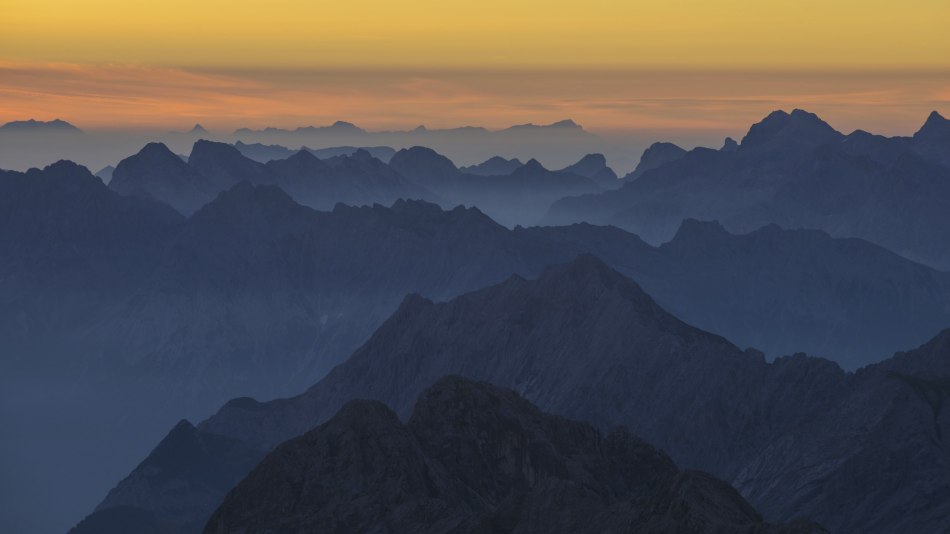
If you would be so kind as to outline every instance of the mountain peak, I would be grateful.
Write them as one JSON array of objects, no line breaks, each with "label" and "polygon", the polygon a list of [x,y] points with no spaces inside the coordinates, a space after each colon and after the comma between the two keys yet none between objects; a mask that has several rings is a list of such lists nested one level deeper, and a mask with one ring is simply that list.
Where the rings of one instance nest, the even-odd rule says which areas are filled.
[{"label": "mountain peak", "polygon": [[530,158],[522,167],[518,169],[518,171],[533,172],[546,170],[540,162],[534,158]]},{"label": "mountain peak", "polygon": [[524,165],[518,158],[506,159],[500,156],[493,156],[481,163],[460,168],[460,170],[466,173],[485,176],[498,175],[509,175],[517,169]]},{"label": "mountain peak", "polygon": [[184,163],[179,156],[172,152],[164,143],[158,142],[149,142],[135,155],[150,162],[154,162],[161,161],[166,159]]},{"label": "mountain peak", "polygon": [[196,163],[207,157],[237,157],[242,158],[244,157],[236,147],[230,144],[202,139],[200,139],[193,144],[192,150],[189,156],[189,162]]},{"label": "mountain peak", "polygon": [[565,120],[558,121],[551,124],[550,127],[555,128],[566,128],[579,129],[582,127],[571,119],[563,119]]},{"label": "mountain peak", "polygon": [[40,131],[48,131],[76,133],[81,133],[80,129],[69,123],[58,118],[50,121],[38,121],[32,118],[27,120],[13,121],[7,123],[0,126],[0,131],[19,131],[23,132]]},{"label": "mountain peak", "polygon": [[338,120],[333,123],[330,128],[337,130],[355,133],[360,133],[364,132],[364,130],[352,123],[345,121],[340,121]]},{"label": "mountain peak", "polygon": [[741,147],[753,147],[774,143],[781,146],[794,142],[811,146],[815,146],[841,140],[843,136],[815,114],[801,109],[796,108],[789,114],[782,110],[773,111],[761,121],[751,126],[748,132],[741,142]]},{"label": "mountain peak", "polygon": [[196,123],[189,133],[198,134],[204,134],[208,133],[208,132],[200,123]]},{"label": "mountain peak", "polygon": [[248,227],[256,227],[255,230],[262,230],[262,220],[269,223],[288,220],[296,213],[310,210],[298,204],[280,188],[274,185],[256,185],[243,180],[227,190],[220,192],[215,199],[199,209],[192,217],[193,220],[221,222],[225,220],[231,229],[238,225]]},{"label": "mountain peak", "polygon": [[737,150],[739,146],[737,142],[731,137],[726,137],[723,145],[720,149],[720,151],[725,152],[729,152]]},{"label": "mountain peak", "polygon": [[646,172],[657,168],[665,164],[679,159],[686,155],[687,151],[675,144],[668,142],[654,142],[642,154],[638,164],[634,171],[623,178],[629,180],[637,179]]},{"label": "mountain peak", "polygon": [[950,120],[944,118],[941,114],[936,111],[932,111],[920,129],[912,136],[917,140],[926,140],[939,137],[950,136]]},{"label": "mountain peak", "polygon": [[537,280],[536,287],[550,287],[549,293],[553,292],[566,298],[575,298],[579,295],[596,294],[605,289],[610,290],[620,287],[625,288],[623,292],[628,300],[649,305],[651,309],[655,307],[653,299],[642,290],[638,285],[607,265],[599,258],[591,254],[585,253],[576,256],[574,260],[564,264],[550,266],[544,270]]}]

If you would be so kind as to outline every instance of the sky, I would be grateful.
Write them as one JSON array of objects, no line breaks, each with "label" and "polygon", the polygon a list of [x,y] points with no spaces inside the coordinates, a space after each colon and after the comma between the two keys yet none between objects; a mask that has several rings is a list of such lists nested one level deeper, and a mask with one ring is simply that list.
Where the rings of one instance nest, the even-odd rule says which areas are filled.
[{"label": "sky", "polygon": [[885,134],[913,133],[931,109],[948,111],[950,99],[950,42],[946,30],[950,9],[947,0],[865,1],[772,0],[564,1],[395,1],[391,0],[309,1],[225,1],[0,0],[0,120],[63,118],[85,129],[188,128],[197,121],[212,129],[272,126],[287,127],[346,120],[374,129],[479,125],[498,128],[524,122],[546,123],[570,117],[594,132],[653,131],[694,136],[697,132],[738,133],[773,109],[801,107],[816,112],[843,131],[861,128]]}]

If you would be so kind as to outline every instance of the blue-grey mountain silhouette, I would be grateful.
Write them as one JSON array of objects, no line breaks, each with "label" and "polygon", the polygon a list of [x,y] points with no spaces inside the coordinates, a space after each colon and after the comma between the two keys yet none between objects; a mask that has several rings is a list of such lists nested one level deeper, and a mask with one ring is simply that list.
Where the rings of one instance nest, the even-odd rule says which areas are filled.
[{"label": "blue-grey mountain silhouette", "polygon": [[950,329],[923,346],[849,375],[827,360],[797,355],[768,363],[755,351],[741,351],[725,339],[690,326],[667,313],[637,285],[591,256],[582,256],[571,263],[549,268],[535,281],[514,277],[503,283],[438,304],[417,295],[410,296],[360,349],[323,379],[300,396],[263,403],[244,398],[230,402],[198,427],[201,432],[229,436],[263,452],[328,420],[352,398],[384,401],[399,417],[407,418],[418,395],[443,375],[456,374],[514,389],[544,410],[606,428],[622,424],[669,454],[680,466],[705,470],[733,484],[771,521],[790,521],[802,517],[817,521],[835,532],[919,532],[939,530],[950,508],[950,478],[942,436],[950,429],[933,398],[939,398],[950,369]]},{"label": "blue-grey mountain silhouette", "polygon": [[559,172],[581,176],[590,179],[605,189],[610,189],[618,187],[621,185],[615,172],[607,166],[606,158],[601,154],[587,154],[579,161],[560,170]]},{"label": "blue-grey mountain silhouette", "polygon": [[683,218],[718,219],[730,231],[748,232],[771,222],[787,228],[820,228],[837,237],[859,237],[879,244],[907,257],[944,270],[950,266],[950,211],[944,208],[950,200],[950,169],[939,155],[950,152],[942,137],[947,122],[934,113],[914,138],[880,138],[861,132],[846,137],[813,114],[796,109],[790,114],[778,110],[750,128],[737,151],[716,151],[700,148],[645,172],[616,191],[563,199],[555,203],[544,220],[551,225],[577,221],[614,224],[634,232],[655,244],[670,239]]},{"label": "blue-grey mountain silhouette", "polygon": [[5,133],[82,133],[80,129],[69,123],[59,119],[55,119],[51,121],[39,121],[32,119],[27,120],[13,121],[0,125],[0,132]]},{"label": "blue-grey mountain silhouette", "polygon": [[634,180],[638,178],[645,172],[656,168],[666,163],[680,159],[686,154],[686,150],[672,143],[664,142],[655,142],[644,151],[636,168],[630,173],[622,178],[625,180]]}]

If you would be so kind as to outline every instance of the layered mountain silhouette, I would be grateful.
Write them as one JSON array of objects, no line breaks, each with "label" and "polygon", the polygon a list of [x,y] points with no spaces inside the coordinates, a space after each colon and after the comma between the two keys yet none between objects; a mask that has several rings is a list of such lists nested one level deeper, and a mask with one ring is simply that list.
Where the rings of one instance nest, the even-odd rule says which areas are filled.
[{"label": "layered mountain silhouette", "polygon": [[[950,509],[950,469],[944,437],[950,424],[939,408],[950,372],[950,331],[944,331],[926,345],[850,374],[826,360],[798,355],[767,363],[759,352],[742,351],[723,338],[689,326],[660,308],[639,286],[591,256],[581,256],[569,263],[547,269],[536,281],[513,276],[506,282],[439,304],[413,294],[362,348],[301,396],[264,403],[237,398],[197,428],[203,433],[230,437],[264,452],[325,422],[354,398],[382,401],[402,418],[409,417],[417,396],[445,375],[456,374],[515,390],[543,410],[606,428],[621,424],[665,452],[682,467],[705,470],[735,485],[768,520],[781,522],[808,517],[835,532],[938,532]],[[249,505],[244,490],[261,488],[306,457],[322,466],[320,454],[298,456],[310,443],[341,432],[333,431],[356,417],[346,410],[342,418],[278,449],[230,497],[210,525],[247,520],[240,510],[253,505],[269,518],[269,500]],[[144,493],[152,514],[161,508],[165,499],[154,493]],[[181,517],[196,515],[203,504],[163,518],[181,524]],[[389,415],[391,432],[403,428]],[[295,476],[307,476],[305,466]]]},{"label": "layered mountain silhouette", "polygon": [[0,308],[0,343],[5,361],[20,358],[28,362],[37,343],[62,341],[91,321],[105,303],[113,303],[139,286],[164,252],[163,246],[180,228],[184,219],[168,206],[151,200],[123,197],[112,192],[85,168],[68,161],[61,161],[42,169],[33,169],[25,173],[0,171],[0,289],[4,303]]},{"label": "layered mountain silhouette", "polygon": [[879,244],[907,257],[941,269],[950,269],[950,250],[944,244],[950,240],[950,211],[943,209],[950,199],[950,170],[944,157],[950,150],[947,140],[948,122],[934,112],[914,138],[882,138],[859,131],[845,137],[812,113],[799,110],[788,113],[778,110],[750,128],[737,150],[717,151],[698,148],[644,172],[617,191],[564,199],[554,204],[544,220],[548,225],[579,221],[614,224],[629,230],[656,244],[670,238],[684,218],[717,219],[730,231],[747,232],[771,222],[786,228],[820,228],[837,237],[859,237]]},{"label": "layered mountain silhouette", "polygon": [[110,188],[122,194],[152,198],[167,203],[186,215],[190,215],[224,191],[240,183],[279,185],[301,202],[316,208],[329,209],[339,202],[355,204],[390,203],[399,198],[429,198],[431,194],[410,182],[362,149],[321,160],[307,150],[302,150],[287,158],[270,161],[267,165],[244,156],[237,147],[222,143],[201,140],[196,142],[187,161],[183,161],[161,143],[150,143],[137,154],[121,161],[114,172]]},{"label": "layered mountain silhouette", "polygon": [[[444,207],[460,203],[476,206],[497,221],[505,225],[530,224],[542,216],[550,203],[563,196],[603,190],[593,179],[575,173],[547,170],[534,158],[505,175],[475,175],[462,172],[446,157],[429,148],[414,147],[397,152],[390,162],[391,167],[414,182],[438,195]],[[585,162],[585,170],[594,167]]]},{"label": "layered mountain silhouette", "polygon": [[325,424],[276,448],[231,492],[206,524],[205,533],[284,531],[309,532],[622,532],[825,532],[820,527],[802,524],[791,527],[768,526],[732,487],[701,472],[679,471],[668,457],[621,428],[605,436],[591,426],[543,413],[512,391],[449,376],[423,392],[407,424],[381,402],[352,400]]},{"label": "layered mountain silhouette", "polygon": [[[156,202],[118,196],[78,166],[63,164],[103,202],[116,206],[118,222],[60,241],[38,237],[57,228],[80,231],[88,221],[108,221],[98,204],[81,202],[65,188],[47,192],[17,173],[9,182],[21,188],[4,198],[21,200],[5,208],[18,215],[26,232],[12,232],[6,254],[7,303],[8,336],[26,341],[38,329],[63,328],[58,336],[32,336],[30,353],[57,354],[46,345],[55,342],[97,355],[95,366],[106,370],[118,361],[143,366],[166,387],[182,387],[213,396],[244,392],[264,396],[286,395],[311,383],[357,348],[412,291],[443,300],[500,281],[513,273],[535,277],[548,264],[565,261],[580,253],[593,253],[637,280],[665,306],[684,320],[775,357],[803,350],[831,358],[850,370],[881,359],[899,348],[921,343],[950,320],[950,282],[947,275],[913,263],[861,240],[836,240],[819,231],[785,231],[773,225],[746,235],[732,235],[715,223],[686,221],[672,241],[656,248],[619,229],[586,225],[508,230],[474,208],[446,210],[422,201],[398,201],[390,207],[337,207],[331,212],[317,212],[296,203],[277,186],[241,183],[217,197],[186,221]],[[48,290],[83,293],[94,278],[110,288],[87,299],[80,332],[66,318],[50,323],[47,304],[18,281],[32,278]],[[277,176],[332,176],[332,165],[363,166],[393,172],[366,154],[320,160],[303,151],[292,158],[250,168]],[[58,271],[44,270],[51,257],[71,258],[86,247],[85,259],[61,263]],[[167,151],[158,151],[170,165],[184,165]],[[55,197],[69,204],[50,212]]]},{"label": "layered mountain silhouette", "polygon": [[[260,143],[254,143],[248,144],[238,141],[233,144],[244,156],[262,163],[266,163],[272,160],[286,159],[297,153],[299,150],[295,150],[279,145],[267,145]],[[317,149],[303,147],[299,149],[308,152],[321,159],[337,156],[351,155],[359,150],[364,150],[368,152],[374,157],[384,162],[388,163],[395,151],[393,148],[385,146],[365,147],[342,146]]]},{"label": "layered mountain silhouette", "polygon": [[[403,147],[424,146],[429,147],[459,162],[472,163],[486,160],[495,156],[510,158],[527,153],[557,168],[571,163],[585,154],[599,151],[603,144],[600,139],[571,120],[564,120],[547,125],[524,124],[496,130],[475,126],[466,126],[454,128],[427,128],[422,126],[409,130],[369,131],[350,124],[339,122],[331,126],[305,127],[293,129],[268,128],[261,130],[241,129],[234,132],[233,139],[245,143],[277,144],[289,147],[363,146],[376,146]],[[501,174],[510,174],[511,169]]]}]

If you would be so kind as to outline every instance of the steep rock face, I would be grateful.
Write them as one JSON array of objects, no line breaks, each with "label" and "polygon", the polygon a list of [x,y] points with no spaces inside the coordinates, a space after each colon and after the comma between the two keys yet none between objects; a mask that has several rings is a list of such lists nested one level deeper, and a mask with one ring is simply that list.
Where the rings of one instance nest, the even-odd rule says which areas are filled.
[{"label": "steep rock face", "polygon": [[[231,492],[206,525],[205,532],[310,531],[478,532],[487,531],[524,532],[631,532],[660,528],[668,532],[792,531],[763,524],[757,513],[729,486],[700,473],[680,473],[667,456],[621,429],[605,437],[588,425],[545,414],[513,392],[455,377],[443,378],[422,394],[407,425],[379,401],[350,401],[325,424],[278,447]],[[796,532],[821,531],[819,527],[801,525]]]},{"label": "steep rock face", "polygon": [[751,127],[738,150],[720,151],[698,148],[653,169],[615,191],[563,199],[554,203],[542,222],[550,224],[584,221],[600,224],[613,224],[634,232],[655,245],[672,237],[683,218],[716,219],[732,232],[747,232],[773,222],[783,227],[821,229],[836,237],[857,237],[877,243],[911,259],[945,270],[950,267],[950,252],[943,244],[950,240],[950,214],[937,207],[950,203],[950,168],[937,154],[950,152],[950,144],[934,142],[934,150],[924,149],[942,128],[940,119],[928,120],[933,126],[925,129],[926,135],[907,138],[876,138],[860,134],[845,137],[814,115],[797,109],[791,113],[777,111]]}]

